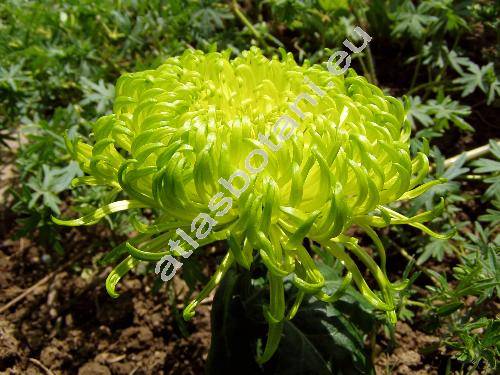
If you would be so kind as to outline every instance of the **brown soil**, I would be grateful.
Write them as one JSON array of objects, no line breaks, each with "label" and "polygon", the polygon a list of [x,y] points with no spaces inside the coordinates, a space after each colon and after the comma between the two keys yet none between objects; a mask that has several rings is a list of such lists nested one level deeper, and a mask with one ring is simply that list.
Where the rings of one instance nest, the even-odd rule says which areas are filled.
[{"label": "brown soil", "polygon": [[[34,289],[27,297],[0,315],[0,374],[199,374],[203,372],[210,340],[210,304],[201,305],[195,318],[185,325],[191,336],[185,339],[180,332],[164,286],[156,294],[152,294],[153,277],[129,274],[121,285],[122,295],[116,300],[109,298],[104,287],[104,280],[110,269],[96,266],[94,257],[90,253],[71,265],[61,269],[60,265],[79,252],[87,250],[78,247],[83,241],[68,243],[67,249],[74,248],[74,254],[67,254],[60,261],[48,259],[45,252],[25,239],[13,242],[5,241],[0,249],[0,308],[46,275],[56,270],[52,278],[46,283]],[[178,280],[175,286],[178,297],[178,307],[182,308],[181,298],[187,289],[186,285]],[[78,237],[72,233],[67,240]]]},{"label": "brown soil", "polygon": [[380,353],[375,362],[375,366],[377,375],[387,374],[410,375],[431,375],[438,374],[437,369],[429,363],[429,358],[425,358],[423,351],[431,347],[439,342],[439,338],[435,336],[429,335],[414,329],[406,323],[398,322],[396,326],[396,333],[395,335],[398,346],[390,353]]}]

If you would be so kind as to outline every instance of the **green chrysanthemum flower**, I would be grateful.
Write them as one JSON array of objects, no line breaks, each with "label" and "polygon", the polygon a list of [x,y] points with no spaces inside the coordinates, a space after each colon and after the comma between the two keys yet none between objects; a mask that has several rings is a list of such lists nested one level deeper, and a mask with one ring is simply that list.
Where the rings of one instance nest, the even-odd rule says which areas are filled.
[{"label": "green chrysanthemum flower", "polygon": [[[255,48],[230,61],[228,53],[211,53],[189,50],[179,57],[170,58],[158,69],[123,75],[117,82],[114,113],[98,120],[94,126],[94,146],[75,141],[67,145],[88,176],[77,179],[76,183],[108,186],[130,199],[111,203],[80,219],[56,222],[65,225],[90,225],[110,213],[133,208],[153,209],[155,220],[149,225],[132,220],[140,234],[112,251],[108,259],[125,258],[108,277],[107,287],[110,294],[116,297],[115,286],[120,278],[141,260],[158,261],[166,256],[180,260],[190,254],[189,250],[217,240],[227,239],[229,251],[210,282],[184,312],[186,320],[192,316],[197,305],[221,280],[228,269],[235,263],[248,269],[258,256],[269,270],[270,303],[265,313],[269,326],[268,340],[260,361],[267,361],[277,348],[284,319],[292,319],[305,293],[328,302],[336,300],[352,280],[361,292],[376,308],[387,311],[390,320],[395,321],[394,293],[399,288],[387,279],[384,248],[373,228],[397,224],[408,224],[436,237],[447,237],[433,232],[421,223],[436,217],[442,204],[432,211],[408,218],[384,206],[394,201],[412,199],[440,181],[420,185],[428,171],[428,158],[421,152],[412,161],[409,150],[410,130],[402,103],[351,71],[347,77],[333,75],[321,66],[297,65],[290,54],[269,60]],[[347,273],[341,288],[332,295],[325,294],[323,277],[303,243],[306,236],[342,261]],[[380,265],[345,232],[353,226],[360,228],[372,239],[378,251]],[[283,280],[288,274],[299,291],[291,311],[286,314]],[[354,260],[366,265],[379,285],[380,292],[374,293],[367,284]]]}]

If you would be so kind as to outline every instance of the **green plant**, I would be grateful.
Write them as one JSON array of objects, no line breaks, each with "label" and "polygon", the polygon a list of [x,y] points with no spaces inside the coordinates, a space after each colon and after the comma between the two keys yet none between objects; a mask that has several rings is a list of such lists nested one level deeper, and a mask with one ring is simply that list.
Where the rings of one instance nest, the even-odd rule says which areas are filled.
[{"label": "green plant", "polygon": [[[335,77],[320,66],[298,66],[290,54],[268,60],[256,48],[230,61],[228,53],[209,53],[187,50],[182,56],[168,59],[159,69],[123,75],[117,83],[114,113],[99,119],[94,126],[94,146],[77,141],[67,143],[71,153],[88,176],[75,179],[76,184],[105,185],[127,198],[102,207],[79,219],[54,222],[64,225],[90,225],[112,212],[142,208],[154,209],[156,219],[148,225],[137,222],[135,226],[140,234],[112,251],[107,259],[125,258],[108,277],[107,287],[110,294],[116,297],[115,286],[120,278],[141,260],[156,261],[167,255],[186,256],[187,250],[179,246],[180,239],[186,239],[176,228],[195,233],[200,246],[218,240],[228,240],[229,251],[211,280],[184,312],[185,319],[192,317],[194,309],[219,283],[234,262],[249,270],[256,252],[269,271],[270,301],[264,312],[269,325],[268,341],[259,361],[266,362],[277,349],[284,321],[293,317],[306,293],[328,302],[338,299],[352,280],[370,304],[387,313],[390,322],[395,323],[395,296],[405,285],[404,281],[392,283],[387,279],[385,249],[373,229],[395,224],[408,224],[438,238],[449,238],[453,232],[441,236],[421,224],[436,217],[443,209],[443,202],[433,209],[408,218],[385,206],[395,201],[412,199],[443,180],[435,180],[419,186],[429,169],[427,158],[421,151],[412,161],[409,151],[409,127],[402,104],[354,73]],[[340,288],[331,295],[324,293],[325,280],[303,243],[305,237],[319,244],[329,253],[343,262],[347,272]],[[372,239],[378,251],[380,266],[347,230],[353,226],[359,227]],[[289,276],[298,291],[294,304],[286,314],[283,278]],[[379,295],[372,291],[353,259],[352,254],[371,272],[380,289]],[[266,163],[257,168],[248,156],[257,150]],[[250,171],[251,177],[244,178],[243,167]],[[234,182],[236,176],[243,180],[243,186]],[[220,193],[223,186],[233,194]]]},{"label": "green plant", "polygon": [[[416,288],[411,291],[413,301],[408,304],[403,300],[405,317],[411,319],[415,314],[407,306],[419,306],[424,323],[423,328],[432,332],[439,329],[443,340],[428,351],[434,351],[440,348],[450,351],[450,358],[456,359],[462,372],[470,374],[477,370],[483,373],[495,373],[498,366],[499,351],[498,344],[499,327],[497,314],[494,305],[500,290],[500,275],[498,266],[500,259],[500,238],[498,234],[498,162],[492,158],[482,158],[469,163],[473,168],[468,168],[466,155],[461,155],[447,167],[443,156],[436,147],[432,152],[435,166],[431,178],[447,178],[448,182],[431,188],[404,208],[407,216],[424,207],[434,206],[437,197],[445,197],[448,205],[435,223],[438,230],[445,230],[451,227],[457,228],[457,234],[451,239],[446,241],[409,236],[403,231],[393,231],[381,240],[391,242],[393,247],[401,249],[401,247],[411,248],[413,253],[419,254],[415,263],[427,282],[419,281],[420,286],[425,286],[425,291]],[[498,156],[498,141],[490,141],[489,148],[494,158]],[[479,192],[464,191],[463,186],[468,183],[480,188]],[[471,201],[476,211],[464,216],[467,206]],[[437,263],[447,265],[437,273],[432,265]]]},{"label": "green plant", "polygon": [[[278,46],[293,53],[296,61],[306,67],[325,60],[348,38],[356,43],[351,29],[358,24],[374,39],[367,50],[353,56],[352,66],[388,94],[409,97],[404,109],[412,130],[410,154],[427,153],[426,139],[431,140],[429,175],[422,183],[446,177],[447,182],[433,186],[415,199],[391,202],[390,208],[410,217],[439,205],[442,196],[447,203],[428,227],[437,232],[458,231],[450,240],[421,235],[417,229],[393,225],[375,230],[386,251],[388,280],[409,280],[403,291],[392,291],[396,315],[415,331],[438,332],[442,339],[436,347],[417,349],[422,356],[422,366],[445,367],[451,372],[495,372],[498,360],[496,300],[498,296],[499,228],[500,214],[498,151],[495,114],[499,95],[498,74],[499,8],[493,1],[379,0],[275,0],[253,1],[187,0],[117,1],[7,0],[0,2],[0,189],[3,193],[1,233],[6,237],[29,237],[35,246],[69,257],[74,248],[65,248],[67,236],[76,235],[83,245],[97,249],[112,248],[137,229],[144,240],[130,239],[140,251],[152,250],[143,231],[165,211],[154,207],[107,215],[95,229],[96,239],[85,228],[67,231],[50,221],[50,215],[67,215],[70,207],[81,217],[117,200],[132,199],[129,188],[101,186],[77,186],[68,191],[72,179],[83,172],[68,156],[63,134],[68,133],[69,142],[96,143],[90,124],[113,111],[114,83],[123,72],[153,69],[189,47],[209,52],[228,49],[236,55],[256,44],[268,57],[279,53]],[[285,301],[290,310],[297,298],[303,298],[293,320],[284,319],[281,344],[265,366],[256,366],[253,356],[268,327],[261,310],[268,302],[269,280],[258,250],[254,252],[249,272],[239,263],[230,268],[214,296],[212,341],[208,364],[213,373],[220,373],[221,366],[231,363],[227,370],[239,370],[244,363],[259,373],[370,373],[400,342],[395,341],[399,328],[391,326],[384,311],[375,309],[354,287],[346,286],[344,295],[331,304],[322,302],[292,285],[293,274],[283,277]],[[321,291],[332,296],[344,283],[346,267],[318,243],[306,238],[302,244],[326,282]],[[228,241],[209,248],[210,255],[183,259],[182,277],[189,289],[186,301],[208,281],[206,269],[214,269],[213,254],[225,253]],[[344,229],[382,269],[382,260],[369,236],[349,218]],[[186,336],[192,323],[183,323],[173,282],[163,288],[159,276],[152,290],[166,289],[177,327]],[[373,293],[385,303],[385,298],[368,268],[340,243],[342,250],[352,257]],[[114,262],[135,251],[122,244],[104,260]],[[317,107],[302,99],[299,108],[318,117]],[[483,150],[480,156],[449,157],[472,148]],[[139,264],[133,273],[141,275],[154,269],[154,264]],[[326,148],[334,143],[316,127]],[[126,149],[116,148],[127,161],[133,157]],[[138,166],[128,165],[123,176],[131,176]],[[182,155],[191,163],[193,151],[183,150]],[[166,245],[161,233],[149,237]],[[484,154],[484,145],[489,138],[491,155]],[[191,164],[186,171],[205,169]],[[293,145],[309,155],[312,150]],[[298,91],[290,91],[290,103],[294,98]],[[262,88],[263,98],[272,91]],[[385,126],[378,116],[374,124]],[[327,98],[336,105],[343,100]],[[255,188],[252,197],[263,193]],[[40,257],[45,267],[48,256]],[[249,217],[259,216],[250,209]],[[370,215],[380,214],[376,207]]]}]

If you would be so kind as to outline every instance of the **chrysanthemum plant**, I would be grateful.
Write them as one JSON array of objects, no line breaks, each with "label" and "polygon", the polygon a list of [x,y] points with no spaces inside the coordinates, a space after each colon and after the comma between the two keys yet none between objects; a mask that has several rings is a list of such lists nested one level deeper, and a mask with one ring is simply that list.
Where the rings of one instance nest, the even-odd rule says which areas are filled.
[{"label": "chrysanthemum plant", "polygon": [[[430,166],[425,153],[420,152],[412,159],[409,148],[410,129],[403,104],[351,71],[346,75],[333,75],[323,66],[305,64],[299,67],[290,53],[269,59],[254,47],[232,60],[227,53],[210,53],[188,50],[182,56],[170,58],[157,69],[123,75],[117,82],[113,114],[102,117],[93,126],[94,145],[68,140],[68,149],[87,175],[76,179],[73,184],[104,185],[126,198],[96,209],[93,213],[74,220],[53,219],[58,224],[72,226],[93,224],[106,215],[130,209],[148,209],[154,213],[154,220],[148,224],[131,219],[138,234],[110,252],[107,259],[123,258],[107,278],[106,286],[110,296],[117,297],[115,286],[124,275],[141,261],[156,262],[169,255],[180,263],[191,250],[202,251],[204,245],[221,240],[227,240],[227,253],[205,288],[184,310],[184,319],[191,319],[197,306],[220,283],[228,269],[236,265],[248,269],[256,262],[262,262],[268,269],[269,305],[263,310],[269,327],[265,350],[257,357],[260,363],[268,361],[278,347],[284,320],[293,318],[305,294],[310,294],[327,303],[336,301],[351,283],[355,284],[363,296],[377,309],[385,311],[391,323],[396,321],[395,294],[405,286],[404,280],[392,284],[387,277],[385,249],[374,228],[407,224],[437,238],[447,238],[453,234],[437,234],[422,224],[439,215],[443,201],[434,209],[409,218],[388,207],[391,203],[416,198],[441,180],[422,183]],[[325,293],[325,278],[317,267],[307,243],[315,243],[342,262],[346,272],[341,287],[332,294]],[[299,291],[290,311],[286,311],[284,281],[287,276]],[[349,233],[365,233],[378,253],[378,263]],[[378,292],[371,289],[358,268],[359,262],[369,271],[378,285]],[[193,239],[187,243],[184,234]]]}]

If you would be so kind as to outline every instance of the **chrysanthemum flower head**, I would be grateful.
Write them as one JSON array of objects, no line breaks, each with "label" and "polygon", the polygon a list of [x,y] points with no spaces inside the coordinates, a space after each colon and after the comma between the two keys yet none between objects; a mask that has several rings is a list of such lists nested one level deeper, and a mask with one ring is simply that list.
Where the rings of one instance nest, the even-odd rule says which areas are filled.
[{"label": "chrysanthemum flower head", "polygon": [[[290,53],[268,59],[255,47],[232,60],[227,53],[210,53],[188,50],[182,56],[170,58],[157,69],[123,75],[117,82],[113,114],[101,118],[94,124],[94,145],[70,141],[69,148],[87,175],[75,182],[110,186],[126,199],[109,204],[80,219],[56,222],[66,225],[88,225],[113,212],[134,208],[148,208],[154,211],[154,221],[147,225],[134,220],[138,235],[112,251],[112,258],[124,258],[107,279],[107,289],[114,297],[117,281],[140,260],[153,261],[168,260],[171,271],[177,270],[185,257],[200,251],[202,246],[218,240],[228,240],[227,254],[207,286],[184,311],[185,319],[192,316],[197,305],[221,280],[228,269],[236,264],[248,269],[259,258],[269,270],[270,303],[265,312],[270,327],[267,345],[260,361],[268,360],[278,346],[283,320],[292,318],[306,293],[328,302],[335,301],[352,281],[376,308],[387,311],[390,320],[395,321],[394,293],[397,288],[387,279],[384,247],[373,228],[397,224],[408,224],[442,238],[421,223],[436,216],[440,208],[408,218],[385,206],[390,203],[415,197],[440,181],[433,181],[419,186],[428,172],[428,159],[422,152],[412,159],[409,149],[410,130],[402,103],[351,71],[346,75],[333,75],[322,66],[296,63]],[[317,244],[343,262],[347,271],[342,286],[332,295],[326,294],[324,277],[316,266],[305,238]],[[371,238],[378,252],[379,264],[346,231],[355,225]],[[288,275],[299,292],[291,311],[286,314],[283,280]],[[371,290],[356,264],[361,262],[372,274],[380,289],[378,293]],[[166,275],[159,262],[156,269]]]}]

